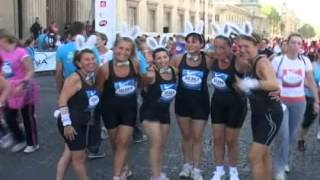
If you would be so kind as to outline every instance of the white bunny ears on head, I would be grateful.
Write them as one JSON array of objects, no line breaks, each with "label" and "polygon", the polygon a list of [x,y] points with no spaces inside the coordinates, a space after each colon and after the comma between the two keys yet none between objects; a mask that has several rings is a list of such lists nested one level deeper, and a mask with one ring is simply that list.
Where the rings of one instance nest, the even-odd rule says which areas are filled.
[{"label": "white bunny ears on head", "polygon": [[247,36],[252,37],[253,29],[252,24],[249,22],[245,22],[245,23],[242,28],[238,27],[238,26],[233,24],[231,25],[232,31],[239,35],[243,35]]},{"label": "white bunny ears on head", "polygon": [[137,37],[141,35],[141,30],[139,26],[135,26],[131,29],[129,31],[129,28],[127,24],[125,23],[121,23],[120,28],[120,37],[125,37],[129,38],[134,41]]},{"label": "white bunny ears on head", "polygon": [[191,22],[186,22],[185,27],[185,36],[189,35],[187,34],[195,33],[201,35],[203,34],[204,24],[204,23],[201,19],[194,28]]},{"label": "white bunny ears on head", "polygon": [[160,48],[166,49],[168,41],[169,41],[169,36],[168,34],[164,34],[160,37],[160,41],[159,42],[153,37],[148,37],[146,40],[146,41],[148,45],[152,50],[153,51],[154,51]]},{"label": "white bunny ears on head", "polygon": [[96,43],[97,36],[95,35],[93,35],[89,36],[87,40],[86,39],[83,35],[76,35],[75,39],[76,49],[80,51],[86,49],[93,49],[95,47]]},{"label": "white bunny ears on head", "polygon": [[222,28],[220,25],[212,23],[211,26],[214,33],[216,37],[218,36],[222,36],[229,39],[231,32],[232,34],[232,29],[230,24],[226,23],[228,24],[225,24]]}]

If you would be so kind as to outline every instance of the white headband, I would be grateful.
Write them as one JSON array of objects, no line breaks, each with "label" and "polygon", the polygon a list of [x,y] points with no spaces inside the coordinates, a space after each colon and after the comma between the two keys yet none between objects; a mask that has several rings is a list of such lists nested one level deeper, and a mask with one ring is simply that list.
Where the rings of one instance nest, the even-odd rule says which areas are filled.
[{"label": "white headband", "polygon": [[169,38],[168,34],[163,34],[161,37],[159,42],[153,37],[148,37],[146,40],[147,43],[150,48],[154,51],[157,49],[162,48],[166,49]]}]

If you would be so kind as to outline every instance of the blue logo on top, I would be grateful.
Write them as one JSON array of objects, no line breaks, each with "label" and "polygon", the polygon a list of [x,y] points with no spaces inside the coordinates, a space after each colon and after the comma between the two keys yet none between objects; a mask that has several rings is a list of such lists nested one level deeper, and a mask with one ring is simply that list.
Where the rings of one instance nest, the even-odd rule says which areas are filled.
[{"label": "blue logo on top", "polygon": [[167,83],[165,84],[160,84],[161,94],[160,99],[159,101],[164,103],[168,103],[173,102],[171,101],[175,98],[177,91],[177,84],[173,83]]},{"label": "blue logo on top", "polygon": [[184,88],[191,90],[201,90],[202,80],[202,79],[204,76],[204,75],[203,71],[193,70],[183,69],[182,74],[182,81]]},{"label": "blue logo on top", "polygon": [[134,94],[135,94],[137,85],[137,83],[136,79],[130,79],[128,80],[116,81],[114,84],[115,92],[116,96],[128,96]]}]

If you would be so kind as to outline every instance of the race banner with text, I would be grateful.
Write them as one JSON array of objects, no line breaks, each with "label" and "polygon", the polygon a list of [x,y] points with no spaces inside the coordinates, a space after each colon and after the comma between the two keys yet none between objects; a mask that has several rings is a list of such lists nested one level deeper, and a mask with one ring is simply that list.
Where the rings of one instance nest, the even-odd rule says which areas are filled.
[{"label": "race banner with text", "polygon": [[116,38],[116,12],[117,4],[116,0],[95,0],[95,30],[98,32],[104,33],[107,35],[108,39],[108,46],[110,49],[113,45]]},{"label": "race banner with text", "polygon": [[56,68],[56,52],[35,52],[35,59],[33,63],[34,67],[34,71],[36,72],[49,71],[54,71]]}]

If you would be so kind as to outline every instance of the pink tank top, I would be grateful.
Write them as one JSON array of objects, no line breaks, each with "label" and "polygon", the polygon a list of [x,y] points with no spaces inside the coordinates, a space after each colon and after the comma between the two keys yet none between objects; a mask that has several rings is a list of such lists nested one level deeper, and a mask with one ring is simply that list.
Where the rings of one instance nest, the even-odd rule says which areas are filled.
[{"label": "pink tank top", "polygon": [[29,55],[26,49],[19,47],[18,46],[15,50],[10,52],[5,50],[0,50],[0,55],[3,59],[3,63],[2,72],[5,78],[9,80],[9,81],[14,80],[23,80],[26,74],[25,68],[23,62],[23,60],[24,58],[29,56]]}]

